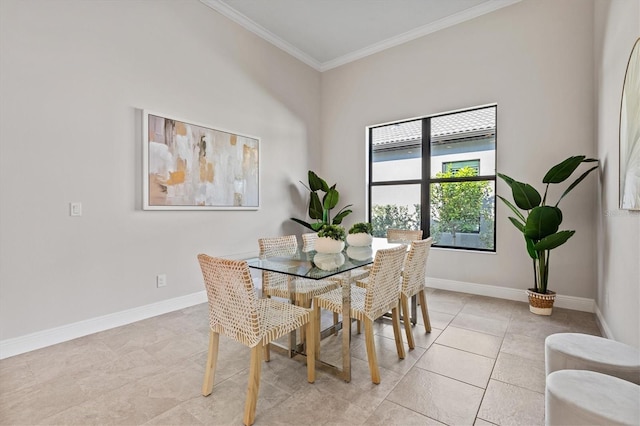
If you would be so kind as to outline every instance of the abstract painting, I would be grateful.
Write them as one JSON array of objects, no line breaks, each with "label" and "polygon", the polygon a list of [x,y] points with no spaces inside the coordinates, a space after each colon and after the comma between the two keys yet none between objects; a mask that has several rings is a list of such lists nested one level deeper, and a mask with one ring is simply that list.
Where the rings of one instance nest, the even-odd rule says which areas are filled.
[{"label": "abstract painting", "polygon": [[259,208],[259,138],[248,136],[209,127],[143,110],[143,210],[255,210]]},{"label": "abstract painting", "polygon": [[625,75],[621,105],[620,123],[620,209],[640,210],[640,37],[635,43],[630,56]]}]

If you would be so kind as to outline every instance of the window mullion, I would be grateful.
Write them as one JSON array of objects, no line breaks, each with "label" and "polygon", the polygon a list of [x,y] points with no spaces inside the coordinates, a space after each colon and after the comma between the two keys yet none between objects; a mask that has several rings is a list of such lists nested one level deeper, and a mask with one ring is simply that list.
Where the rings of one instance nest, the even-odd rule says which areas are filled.
[{"label": "window mullion", "polygon": [[427,239],[430,235],[430,187],[431,165],[431,119],[425,116],[422,120],[422,171],[421,194],[421,228],[423,231],[423,237]]}]

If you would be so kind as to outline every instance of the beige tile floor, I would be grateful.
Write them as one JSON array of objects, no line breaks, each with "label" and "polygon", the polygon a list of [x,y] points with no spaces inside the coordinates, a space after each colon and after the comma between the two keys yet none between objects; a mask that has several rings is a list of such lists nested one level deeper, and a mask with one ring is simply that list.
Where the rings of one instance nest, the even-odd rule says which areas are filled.
[{"label": "beige tile floor", "polygon": [[[551,318],[529,314],[527,304],[465,294],[429,289],[427,296],[433,330],[427,335],[421,325],[414,328],[417,345],[402,361],[397,358],[391,325],[386,319],[376,323],[376,342],[382,382],[375,386],[370,380],[363,335],[353,335],[352,383],[347,383],[321,370],[314,385],[306,383],[306,368],[303,363],[274,352],[270,363],[264,363],[255,425],[491,425],[542,425],[544,421],[544,337],[555,332],[581,332],[600,335],[595,316],[587,313],[555,308]],[[207,306],[203,304],[0,361],[0,425],[100,425],[111,424],[134,425],[237,425],[241,424],[248,375],[249,349],[228,339],[221,339],[218,368],[213,394],[205,399],[200,393],[208,339]],[[341,340],[341,335],[323,340],[322,358],[336,362]]]}]

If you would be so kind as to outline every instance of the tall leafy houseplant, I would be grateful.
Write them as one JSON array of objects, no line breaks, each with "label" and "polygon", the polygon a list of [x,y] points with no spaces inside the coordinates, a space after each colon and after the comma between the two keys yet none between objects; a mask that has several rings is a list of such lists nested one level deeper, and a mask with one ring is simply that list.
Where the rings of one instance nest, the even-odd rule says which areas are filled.
[{"label": "tall leafy houseplant", "polygon": [[558,184],[567,180],[582,163],[598,162],[598,160],[579,155],[570,157],[553,167],[547,172],[542,181],[546,186],[543,196],[529,184],[517,181],[501,172],[497,175],[510,186],[515,206],[502,196],[498,196],[514,213],[517,217],[508,217],[514,226],[523,234],[528,254],[533,259],[534,279],[535,285],[533,289],[536,293],[547,294],[550,252],[563,244],[575,234],[575,230],[558,230],[563,218],[562,212],[558,207],[559,202],[574,188],[586,178],[588,174],[597,169],[598,165],[593,166],[587,170],[568,186],[554,205],[547,205],[547,194],[550,184]]},{"label": "tall leafy houseplant", "polygon": [[340,210],[331,219],[331,212],[337,205],[339,201],[339,193],[336,189],[336,183],[329,187],[325,180],[312,171],[308,170],[308,186],[301,182],[310,193],[310,198],[308,210],[309,217],[316,222],[310,223],[303,220],[295,218],[290,219],[316,232],[326,225],[336,225],[341,224],[343,219],[353,211],[349,209],[351,203]]}]

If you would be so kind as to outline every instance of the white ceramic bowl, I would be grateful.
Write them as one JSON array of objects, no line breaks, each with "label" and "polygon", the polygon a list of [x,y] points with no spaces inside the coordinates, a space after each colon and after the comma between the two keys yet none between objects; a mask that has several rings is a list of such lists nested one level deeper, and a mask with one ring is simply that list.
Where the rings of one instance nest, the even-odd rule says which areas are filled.
[{"label": "white ceramic bowl", "polygon": [[358,233],[354,234],[348,234],[346,238],[347,243],[351,246],[358,246],[356,247],[365,246],[370,246],[372,243],[373,237],[366,233]]},{"label": "white ceramic bowl", "polygon": [[335,240],[331,238],[327,237],[319,237],[315,243],[315,248],[316,252],[321,253],[340,253],[344,249],[345,245],[344,241]]}]

